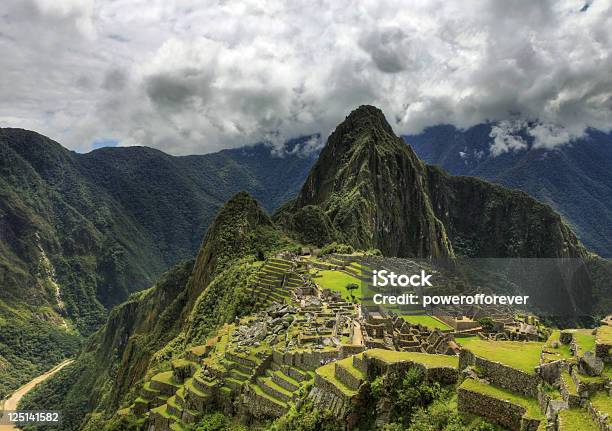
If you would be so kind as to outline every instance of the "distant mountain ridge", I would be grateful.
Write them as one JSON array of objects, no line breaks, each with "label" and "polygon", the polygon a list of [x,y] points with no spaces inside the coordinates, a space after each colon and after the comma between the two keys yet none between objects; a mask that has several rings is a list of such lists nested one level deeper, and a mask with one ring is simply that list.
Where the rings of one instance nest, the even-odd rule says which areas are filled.
[{"label": "distant mountain ridge", "polygon": [[477,177],[526,192],[540,201],[550,205],[563,216],[586,246],[603,257],[612,257],[612,135],[589,129],[585,138],[550,150],[532,148],[534,138],[524,132],[517,132],[528,146],[527,150],[510,151],[493,157],[489,151],[494,139],[490,136],[493,124],[481,124],[462,131],[448,124],[429,128],[420,134],[404,136],[404,140],[410,144],[418,155],[427,163],[439,165],[453,175],[467,175]]}]

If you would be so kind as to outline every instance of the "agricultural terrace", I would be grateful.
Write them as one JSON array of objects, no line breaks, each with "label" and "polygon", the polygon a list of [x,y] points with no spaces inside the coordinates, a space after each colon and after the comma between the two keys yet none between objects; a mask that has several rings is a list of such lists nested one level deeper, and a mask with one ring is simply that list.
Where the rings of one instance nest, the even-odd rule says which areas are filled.
[{"label": "agricultural terrace", "polygon": [[572,331],[574,340],[578,350],[577,355],[581,356],[588,351],[594,351],[596,342],[595,336],[592,333],[593,329],[577,329]]},{"label": "agricultural terrace", "polygon": [[543,349],[545,362],[550,362],[562,359],[566,360],[572,358],[572,353],[569,345],[560,343],[560,330],[553,330],[553,331],[545,344]]},{"label": "agricultural terrace", "polygon": [[414,324],[419,324],[426,327],[430,329],[439,329],[443,331],[448,330],[452,330],[452,328],[443,322],[432,316],[426,315],[401,315],[402,318],[409,323]]},{"label": "agricultural terrace", "polygon": [[540,419],[544,419],[544,416],[540,410],[537,400],[533,398],[529,398],[492,385],[481,383],[468,377],[458,388],[469,391],[486,395],[496,399],[509,402],[516,405],[522,406],[526,411],[525,416],[529,418]]},{"label": "agricultural terrace", "polygon": [[365,356],[376,358],[390,364],[401,362],[413,362],[422,364],[428,368],[444,367],[457,368],[459,364],[459,358],[455,356],[432,354],[413,352],[404,352],[381,349],[371,349],[364,352]]},{"label": "agricultural terrace", "polygon": [[505,341],[494,341],[482,340],[477,337],[467,337],[463,338],[458,338],[457,341],[462,346],[476,355],[485,359],[503,364],[511,367],[531,374],[535,374],[535,369],[539,364],[543,343],[537,342]]},{"label": "agricultural terrace", "polygon": [[598,343],[608,345],[612,345],[612,326],[611,326],[606,325],[602,326],[598,329],[596,338]]}]

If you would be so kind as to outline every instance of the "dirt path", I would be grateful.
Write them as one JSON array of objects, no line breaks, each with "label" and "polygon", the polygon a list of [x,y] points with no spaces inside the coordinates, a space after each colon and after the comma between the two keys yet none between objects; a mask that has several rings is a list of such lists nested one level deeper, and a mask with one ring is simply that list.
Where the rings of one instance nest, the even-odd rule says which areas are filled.
[{"label": "dirt path", "polygon": [[[22,397],[34,388],[38,384],[46,380],[74,361],[71,358],[70,360],[66,360],[47,372],[35,378],[15,391],[4,403],[2,410],[11,411],[17,410],[17,406]],[[0,425],[0,431],[19,431],[18,428],[12,425]]]}]

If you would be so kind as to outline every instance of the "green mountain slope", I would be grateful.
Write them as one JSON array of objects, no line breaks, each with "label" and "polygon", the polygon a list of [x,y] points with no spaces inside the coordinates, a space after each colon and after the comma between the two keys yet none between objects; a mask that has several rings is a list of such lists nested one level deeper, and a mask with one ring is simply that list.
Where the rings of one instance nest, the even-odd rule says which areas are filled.
[{"label": "green mountain slope", "polygon": [[[105,321],[108,308],[126,299],[129,294],[152,285],[162,272],[183,259],[192,257],[200,245],[203,234],[224,202],[239,190],[248,190],[261,197],[267,209],[272,210],[297,190],[313,161],[311,157],[296,156],[303,139],[287,143],[288,155],[275,157],[267,146],[262,145],[201,156],[174,157],[146,147],[104,148],[84,155],[68,151],[59,144],[36,133],[18,129],[0,129],[0,298],[0,380],[7,383],[0,387],[0,396],[42,371],[63,357],[73,354],[79,342],[79,334],[89,335]],[[49,332],[67,342],[54,345],[43,340],[26,347],[11,334],[17,327],[25,334]],[[39,355],[29,353],[33,345],[46,346]]]},{"label": "green mountain slope", "polygon": [[[66,410],[70,416],[64,420],[70,424],[67,429],[79,429],[80,423],[89,421],[93,430],[97,421],[114,412],[125,397],[132,395],[136,384],[151,370],[163,365],[178,351],[183,351],[191,339],[205,337],[217,327],[251,311],[252,299],[244,292],[256,255],[269,254],[274,250],[290,246],[291,242],[282,232],[274,227],[270,218],[249,194],[242,192],[232,197],[221,209],[207,233],[196,259],[179,264],[165,274],[154,287],[133,295],[130,299],[113,309],[106,324],[90,338],[88,344],[74,365],[62,375],[67,380],[53,389],[62,395],[61,405],[66,405],[66,400],[79,406],[95,406],[99,415],[85,416],[89,411],[82,408]],[[46,402],[35,397],[30,401],[39,405]]]}]

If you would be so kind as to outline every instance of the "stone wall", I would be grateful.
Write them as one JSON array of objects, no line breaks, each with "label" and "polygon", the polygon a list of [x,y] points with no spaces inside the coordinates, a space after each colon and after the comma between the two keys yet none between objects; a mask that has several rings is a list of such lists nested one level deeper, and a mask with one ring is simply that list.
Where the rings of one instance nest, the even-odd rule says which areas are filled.
[{"label": "stone wall", "polygon": [[341,359],[358,354],[365,350],[365,347],[360,345],[342,345],[340,348],[339,358]]},{"label": "stone wall", "polygon": [[339,356],[339,350],[327,350],[325,351],[316,351],[290,352],[284,353],[277,351],[273,351],[273,359],[275,363],[285,365],[295,366],[302,369],[313,371],[321,366],[322,362],[328,362],[333,359],[337,359]]},{"label": "stone wall", "polygon": [[538,403],[541,411],[546,413],[545,414],[549,423],[553,423],[556,422],[558,413],[560,410],[569,408],[568,402],[561,399],[553,399],[543,388],[541,384],[538,388]]},{"label": "stone wall", "polygon": [[348,405],[350,402],[350,397],[344,393],[332,383],[328,381],[319,375],[315,373],[315,387],[324,392],[328,393],[333,394],[337,397],[345,401]]},{"label": "stone wall", "polygon": [[319,386],[314,386],[308,396],[315,406],[331,411],[334,416],[340,421],[344,420],[349,412],[351,404],[349,399],[348,402],[345,396],[342,397],[338,396],[336,392],[330,392]]},{"label": "stone wall", "polygon": [[464,369],[466,366],[473,365],[478,369],[480,375],[496,386],[533,398],[537,397],[537,389],[540,382],[540,377],[536,374],[529,374],[523,371],[504,365],[500,363],[484,359],[466,350],[462,350],[460,354],[460,369]]},{"label": "stone wall", "polygon": [[273,360],[273,355],[269,355],[260,362],[254,369],[251,376],[250,381],[255,381],[258,376],[263,376]]},{"label": "stone wall", "polygon": [[475,392],[460,388],[458,391],[458,411],[464,413],[471,413],[483,417],[512,431],[521,431],[522,418],[525,412],[524,408],[506,401],[500,400]]},{"label": "stone wall", "polygon": [[341,366],[337,363],[335,365],[335,372],[334,370],[335,377],[351,389],[354,390],[358,390],[363,381],[360,377],[359,379],[346,369]]},{"label": "stone wall", "polygon": [[605,380],[602,379],[598,381],[585,381],[584,379],[580,380],[578,373],[577,368],[573,367],[571,374],[573,380],[576,385],[578,394],[582,398],[588,398],[593,395],[598,391],[605,390],[606,384]]},{"label": "stone wall", "polygon": [[435,368],[430,368],[426,370],[426,380],[433,382],[438,382],[442,384],[453,384],[457,382],[459,377],[459,373],[457,369],[448,367],[437,367]]},{"label": "stone wall", "polygon": [[591,416],[594,420],[601,431],[612,431],[612,424],[608,415],[602,414],[596,409],[593,406],[591,402],[587,403],[587,408]]},{"label": "stone wall", "polygon": [[473,366],[475,361],[475,355],[471,352],[468,350],[464,349],[460,351],[459,358],[459,370],[463,370],[470,366]]},{"label": "stone wall", "polygon": [[426,368],[422,363],[407,361],[403,361],[392,363],[388,363],[375,357],[369,357],[366,355],[363,360],[366,374],[367,373],[368,379],[372,380],[378,376],[384,374],[391,372],[404,372],[411,368],[418,368],[423,374],[425,380],[431,382],[439,382],[443,384],[453,384],[457,382],[459,377],[459,373],[457,369],[450,367],[436,367]]},{"label": "stone wall", "polygon": [[290,377],[299,382],[301,382],[309,379],[309,376],[306,375],[302,373],[296,369],[290,366],[286,365],[283,366],[283,371]]},{"label": "stone wall", "polygon": [[363,356],[359,356],[355,355],[357,356],[353,356],[353,366],[367,375],[367,364]]},{"label": "stone wall", "polygon": [[612,345],[600,343],[599,342],[596,344],[596,348],[595,350],[596,356],[606,363],[611,363],[612,361],[612,357],[610,353],[611,353]]},{"label": "stone wall", "polygon": [[546,382],[551,385],[555,384],[559,380],[562,371],[568,371],[568,367],[566,362],[562,360],[558,360],[540,365],[537,369],[537,374]]},{"label": "stone wall", "polygon": [[260,419],[263,418],[279,417],[286,413],[287,409],[281,405],[272,401],[266,397],[259,395],[246,384],[242,396],[242,403],[248,412],[253,416]]},{"label": "stone wall", "polygon": [[173,395],[176,391],[177,387],[171,384],[164,382],[155,380],[151,380],[150,384],[151,388],[159,391],[163,394],[168,395]]}]

